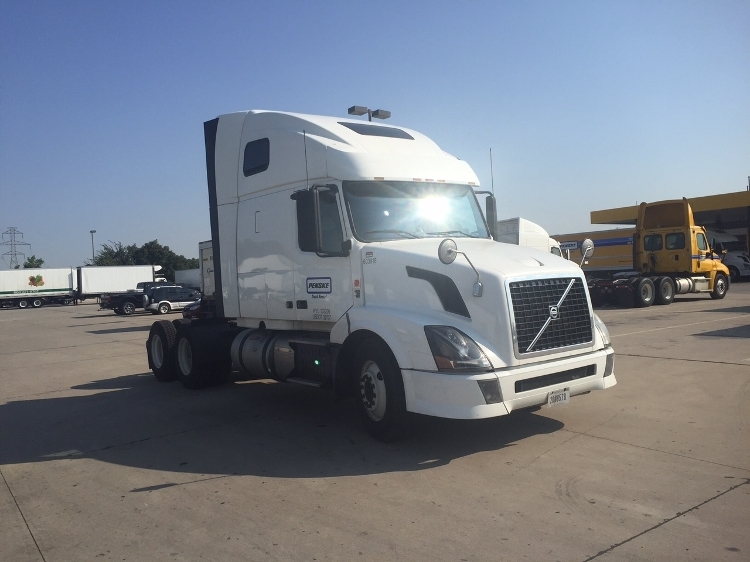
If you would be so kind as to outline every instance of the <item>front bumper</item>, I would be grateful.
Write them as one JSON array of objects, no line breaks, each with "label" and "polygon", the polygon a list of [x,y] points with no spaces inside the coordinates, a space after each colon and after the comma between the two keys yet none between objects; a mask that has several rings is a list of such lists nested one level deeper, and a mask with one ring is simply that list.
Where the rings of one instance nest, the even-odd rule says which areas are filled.
[{"label": "front bumper", "polygon": [[[407,411],[446,418],[463,419],[474,419],[494,417],[507,414],[514,410],[546,404],[548,395],[552,391],[569,388],[571,396],[608,388],[616,384],[614,372],[605,377],[608,356],[614,355],[613,348],[609,348],[573,357],[479,374],[460,375],[402,369],[406,399]],[[530,390],[520,390],[525,387],[533,387],[552,379],[558,374],[587,369],[594,374],[572,380],[556,382]],[[500,402],[488,404],[478,382],[497,380],[501,395]]]}]

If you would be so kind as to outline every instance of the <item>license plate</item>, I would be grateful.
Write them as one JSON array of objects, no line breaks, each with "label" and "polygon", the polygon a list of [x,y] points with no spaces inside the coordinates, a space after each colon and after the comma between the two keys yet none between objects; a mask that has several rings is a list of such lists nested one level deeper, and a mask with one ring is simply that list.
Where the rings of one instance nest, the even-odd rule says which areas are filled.
[{"label": "license plate", "polygon": [[568,403],[570,398],[570,393],[569,388],[559,390],[550,392],[548,395],[547,403],[549,407]]}]

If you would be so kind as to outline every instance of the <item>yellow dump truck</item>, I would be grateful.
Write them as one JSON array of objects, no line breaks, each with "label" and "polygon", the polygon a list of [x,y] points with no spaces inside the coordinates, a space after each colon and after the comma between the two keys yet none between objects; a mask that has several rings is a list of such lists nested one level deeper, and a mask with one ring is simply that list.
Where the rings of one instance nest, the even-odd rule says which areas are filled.
[{"label": "yellow dump truck", "polygon": [[593,239],[597,252],[582,266],[586,274],[593,305],[600,305],[606,302],[627,306],[647,307],[653,304],[671,304],[675,294],[708,293],[715,299],[723,299],[729,288],[729,271],[710,247],[705,229],[695,224],[691,207],[685,198],[681,199],[640,204],[636,228],[579,233],[553,236],[559,241],[563,254],[567,251],[571,259],[581,262],[580,247],[583,238]]}]

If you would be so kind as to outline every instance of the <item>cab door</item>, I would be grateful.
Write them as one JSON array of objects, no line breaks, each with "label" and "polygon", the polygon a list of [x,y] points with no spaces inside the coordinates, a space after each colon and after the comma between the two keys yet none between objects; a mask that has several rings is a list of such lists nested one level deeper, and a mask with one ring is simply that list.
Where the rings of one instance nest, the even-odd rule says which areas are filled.
[{"label": "cab door", "polygon": [[701,229],[693,228],[693,235],[694,242],[693,253],[693,260],[695,264],[695,268],[694,272],[698,274],[703,274],[707,275],[714,270],[716,264],[704,233]]},{"label": "cab door", "polygon": [[664,252],[662,260],[660,272],[667,273],[690,272],[692,255],[690,247],[691,244],[689,231],[683,230],[675,230],[664,234]]},{"label": "cab door", "polygon": [[[341,195],[336,185],[319,185],[303,193],[298,193],[297,203],[298,241],[294,262],[295,309],[297,321],[326,324],[338,321],[353,304],[351,262],[345,242],[347,238]],[[311,228],[311,210],[317,215],[318,229]]]}]

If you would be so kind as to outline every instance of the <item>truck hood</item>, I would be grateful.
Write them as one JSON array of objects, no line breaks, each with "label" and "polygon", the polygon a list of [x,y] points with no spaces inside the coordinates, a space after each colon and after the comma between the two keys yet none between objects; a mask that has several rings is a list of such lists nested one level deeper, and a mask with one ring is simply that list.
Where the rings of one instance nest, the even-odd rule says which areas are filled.
[{"label": "truck hood", "polygon": [[[438,247],[444,238],[432,238],[367,244],[360,248],[365,306],[383,307],[425,316],[424,325],[448,325],[462,330],[484,348],[494,365],[498,365],[499,357],[513,357],[513,338],[506,282],[510,280],[579,277],[585,282],[582,270],[573,262],[543,251],[485,239],[453,238],[460,253],[452,264],[443,264],[438,257]],[[477,276],[468,259],[477,270],[482,286],[482,296],[474,296],[474,288]]]}]

